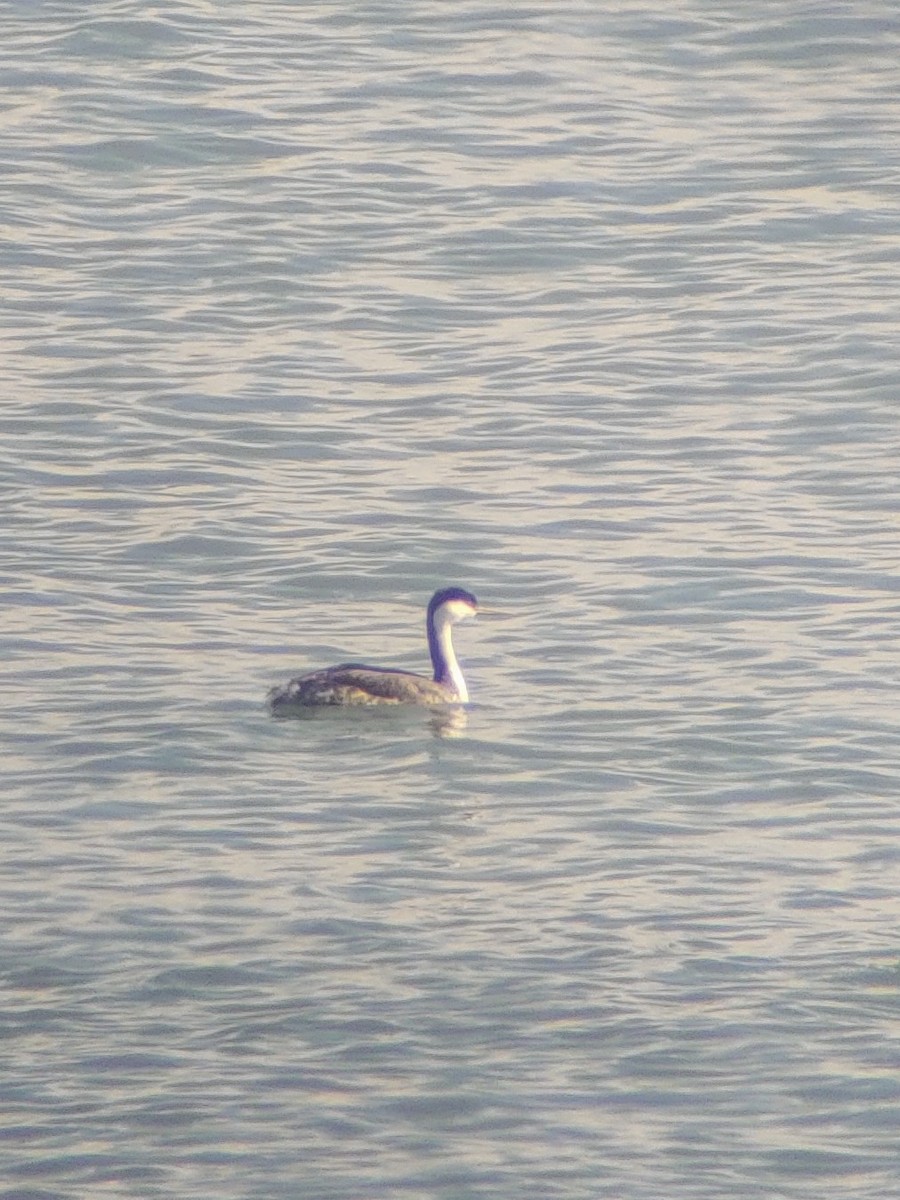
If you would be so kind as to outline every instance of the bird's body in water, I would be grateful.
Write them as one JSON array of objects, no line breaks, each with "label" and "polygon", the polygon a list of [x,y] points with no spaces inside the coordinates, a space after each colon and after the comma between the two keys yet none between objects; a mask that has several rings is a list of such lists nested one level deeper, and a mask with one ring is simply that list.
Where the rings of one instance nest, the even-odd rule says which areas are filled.
[{"label": "bird's body in water", "polygon": [[270,708],[274,714],[296,707],[349,706],[412,704],[432,706],[465,704],[468,700],[468,691],[452,645],[451,628],[458,621],[476,614],[478,607],[475,597],[461,588],[453,587],[436,592],[427,607],[426,628],[433,669],[433,678],[397,669],[375,667],[357,663],[345,663],[300,676],[271,691],[268,698]]}]

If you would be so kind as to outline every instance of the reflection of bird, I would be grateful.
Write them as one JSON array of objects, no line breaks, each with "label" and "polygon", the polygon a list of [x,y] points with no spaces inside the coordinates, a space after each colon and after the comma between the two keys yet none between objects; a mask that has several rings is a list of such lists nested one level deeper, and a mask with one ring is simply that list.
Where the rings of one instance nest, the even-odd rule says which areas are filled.
[{"label": "reflection of bird", "polygon": [[476,613],[478,606],[474,595],[460,588],[452,587],[435,593],[428,606],[426,626],[434,679],[397,669],[374,667],[356,663],[341,664],[298,677],[270,691],[268,701],[273,714],[295,706],[348,706],[409,703],[430,706],[468,702],[468,691],[452,645],[451,630],[453,624]]}]

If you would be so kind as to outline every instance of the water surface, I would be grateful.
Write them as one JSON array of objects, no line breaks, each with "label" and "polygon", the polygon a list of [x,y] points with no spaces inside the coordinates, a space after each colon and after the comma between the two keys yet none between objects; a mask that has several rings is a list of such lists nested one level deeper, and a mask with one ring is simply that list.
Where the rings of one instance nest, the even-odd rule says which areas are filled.
[{"label": "water surface", "polygon": [[[900,26],[890,3],[670,4],[284,4],[102,3],[6,6],[0,286],[4,763],[0,1197],[547,1199],[883,1198],[895,1194],[900,1083],[897,467]],[[422,713],[366,713],[272,722],[261,703],[268,686],[301,670],[353,658],[424,669],[423,607],[434,588],[455,582],[507,612],[456,634],[474,703],[459,737],[440,736]]]}]

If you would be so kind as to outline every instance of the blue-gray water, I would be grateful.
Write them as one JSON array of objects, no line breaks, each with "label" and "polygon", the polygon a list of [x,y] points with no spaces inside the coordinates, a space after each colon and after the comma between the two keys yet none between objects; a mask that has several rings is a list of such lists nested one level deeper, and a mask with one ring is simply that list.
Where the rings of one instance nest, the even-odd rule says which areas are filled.
[{"label": "blue-gray water", "polygon": [[[371,1200],[811,1200],[900,1196],[900,504],[900,18],[894,2],[767,2],[343,3],[55,2],[4,5],[0,182],[0,428],[4,804],[0,829],[0,1200]],[[434,587],[462,584],[506,615],[460,626],[457,639],[475,702],[464,729],[437,731],[418,713],[341,714],[274,722],[261,703],[268,687],[300,670],[352,658],[424,669],[422,609]]]}]

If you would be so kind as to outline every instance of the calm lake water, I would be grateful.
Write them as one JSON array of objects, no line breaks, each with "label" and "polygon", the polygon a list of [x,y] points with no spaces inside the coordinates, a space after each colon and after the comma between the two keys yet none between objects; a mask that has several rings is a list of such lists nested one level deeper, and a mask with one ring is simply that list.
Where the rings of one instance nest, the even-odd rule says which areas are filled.
[{"label": "calm lake water", "polygon": [[[900,1197],[900,102],[900,17],[894,1],[765,2],[345,3],[51,1],[4,5],[0,290],[4,806],[0,831],[0,1200],[599,1200],[807,1200]],[[336,713],[276,722],[262,704],[267,688],[300,671],[351,658],[425,670],[424,604],[444,584],[461,584],[504,613],[457,630],[473,703],[463,727],[440,730],[419,712]]]}]

